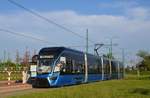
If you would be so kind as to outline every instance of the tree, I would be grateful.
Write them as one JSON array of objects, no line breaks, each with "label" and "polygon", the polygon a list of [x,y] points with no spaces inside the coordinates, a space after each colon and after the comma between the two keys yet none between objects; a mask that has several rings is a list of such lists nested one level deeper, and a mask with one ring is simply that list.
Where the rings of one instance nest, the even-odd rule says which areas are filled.
[{"label": "tree", "polygon": [[146,56],[143,61],[143,65],[145,65],[146,69],[144,70],[150,70],[150,56]]},{"label": "tree", "polygon": [[30,54],[30,52],[26,49],[23,59],[22,65],[27,67],[28,65],[29,67]]},{"label": "tree", "polygon": [[20,64],[20,59],[19,52],[20,51],[16,50],[16,64]]},{"label": "tree", "polygon": [[142,58],[143,58],[149,55],[149,53],[148,52],[143,50],[139,50],[137,54],[136,55]]},{"label": "tree", "polygon": [[137,54],[137,56],[141,57],[143,59],[141,62],[140,61],[138,65],[137,63],[137,68],[138,66],[140,70],[143,70],[148,71],[146,70],[150,71],[150,55],[147,51],[141,50],[139,50]]},{"label": "tree", "polygon": [[6,67],[15,67],[16,65],[16,64],[8,60],[8,61],[4,63]]}]

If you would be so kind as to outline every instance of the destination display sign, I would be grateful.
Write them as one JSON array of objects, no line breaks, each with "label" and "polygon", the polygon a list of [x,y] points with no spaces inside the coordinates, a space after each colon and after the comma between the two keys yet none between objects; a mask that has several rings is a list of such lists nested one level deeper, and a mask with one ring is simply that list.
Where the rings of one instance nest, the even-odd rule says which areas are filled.
[{"label": "destination display sign", "polygon": [[39,57],[42,58],[48,58],[46,59],[54,58],[54,56],[52,55],[43,55]]}]

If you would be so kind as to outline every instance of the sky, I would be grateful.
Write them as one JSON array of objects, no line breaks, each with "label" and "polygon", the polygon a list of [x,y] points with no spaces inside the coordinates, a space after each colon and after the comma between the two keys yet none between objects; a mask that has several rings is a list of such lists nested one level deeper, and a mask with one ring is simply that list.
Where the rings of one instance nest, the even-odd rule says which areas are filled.
[{"label": "sky", "polygon": [[[150,32],[150,0],[12,0],[35,12],[73,31],[82,36],[86,36],[86,28],[89,32],[89,39],[95,42],[95,43],[99,43],[110,44],[110,40],[112,39],[113,43],[119,45],[113,47],[113,54],[121,54],[121,49],[123,48],[125,49],[126,57],[130,57],[135,54],[138,50],[144,50],[149,51],[150,47],[149,42]],[[81,38],[71,33],[60,28],[53,24],[48,23],[48,22],[28,12],[23,9],[18,7],[7,0],[0,0],[0,29],[4,29],[26,35],[35,37],[39,39],[47,41],[49,43],[46,43],[32,39],[32,38],[23,37],[11,34],[7,32],[0,31],[0,59],[3,59],[3,53],[5,49],[12,59],[15,55],[15,51],[18,49],[21,55],[27,49],[31,51],[35,50],[39,51],[42,47],[63,46],[84,46],[86,42],[84,38]],[[101,53],[108,51],[107,47],[101,49]],[[84,51],[85,49],[80,47],[76,47],[76,49]],[[90,47],[89,51],[93,54],[93,47]],[[94,44],[89,42],[90,46]]]}]

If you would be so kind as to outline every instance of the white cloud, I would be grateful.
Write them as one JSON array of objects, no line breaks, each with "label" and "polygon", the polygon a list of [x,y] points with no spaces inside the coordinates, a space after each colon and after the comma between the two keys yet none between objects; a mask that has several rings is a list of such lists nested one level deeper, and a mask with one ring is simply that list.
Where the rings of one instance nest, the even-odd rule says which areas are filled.
[{"label": "white cloud", "polygon": [[[114,42],[119,44],[120,47],[124,47],[130,50],[135,51],[144,47],[148,50],[150,48],[148,45],[150,40],[149,38],[150,34],[149,32],[150,30],[149,25],[150,27],[150,22],[148,17],[149,15],[147,10],[143,8],[136,8],[129,10],[132,12],[129,12],[126,16],[102,15],[86,15],[75,13],[77,12],[67,10],[67,11],[45,12],[40,12],[40,14],[62,25],[83,36],[84,36],[87,28],[89,29],[89,34],[91,39],[96,41],[97,42],[108,42],[108,38],[116,36],[120,39],[114,39]],[[14,31],[22,33],[30,34],[37,37],[53,42],[57,43],[61,46],[62,45],[84,45],[85,43],[84,39],[79,38],[76,36],[59,28],[58,27],[43,20],[26,12],[18,12],[14,14],[0,14],[0,27],[3,28]],[[14,37],[9,37],[8,38],[9,34],[5,34],[1,32],[0,31],[1,35],[0,37],[1,41],[6,41],[6,37],[7,39],[7,45],[1,42],[1,47],[14,48],[18,48],[25,47],[25,44],[26,45],[33,48],[40,48],[45,46],[49,46],[49,44],[42,44],[38,42],[32,42],[28,39],[12,36]],[[139,17],[141,18],[136,18]],[[143,19],[144,16],[144,21]]]},{"label": "white cloud", "polygon": [[98,4],[98,8],[103,8],[108,9],[106,8],[111,9],[120,9],[124,10],[125,9],[139,6],[139,3],[133,0],[132,1],[130,0],[115,0],[117,1],[114,0],[114,1],[110,3],[106,1],[107,2],[101,2]]},{"label": "white cloud", "polygon": [[131,18],[138,19],[139,20],[143,19],[141,20],[145,20],[149,19],[150,13],[149,15],[150,11],[149,9],[146,9],[141,7],[137,7],[135,8],[129,8],[127,11],[127,15]]}]

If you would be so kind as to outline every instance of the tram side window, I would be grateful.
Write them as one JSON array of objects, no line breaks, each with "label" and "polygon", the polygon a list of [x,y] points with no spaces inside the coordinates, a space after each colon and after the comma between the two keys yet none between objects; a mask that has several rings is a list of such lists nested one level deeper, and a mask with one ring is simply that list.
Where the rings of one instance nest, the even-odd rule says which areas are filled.
[{"label": "tram side window", "polygon": [[109,66],[109,60],[104,60],[104,72],[105,74],[109,74],[110,69],[109,68],[110,64]]},{"label": "tram side window", "polygon": [[95,59],[94,66],[94,73],[99,73],[100,67],[99,66],[99,62],[96,60]]},{"label": "tram side window", "polygon": [[77,74],[85,72],[84,71],[84,62],[83,62],[69,58],[66,58],[66,66],[65,64],[62,70],[62,73],[65,74]]},{"label": "tram side window", "polygon": [[103,60],[103,68],[105,74],[106,72],[106,68],[107,64],[106,60]]},{"label": "tram side window", "polygon": [[95,74],[99,73],[99,64],[97,60],[95,59],[91,59],[88,63],[88,72],[91,74]]},{"label": "tram side window", "polygon": [[76,60],[71,61],[73,62],[73,72],[71,72],[75,74],[82,73],[83,73],[84,69],[84,63],[80,61]]},{"label": "tram side window", "polygon": [[62,71],[63,74],[68,74],[72,73],[73,65],[72,67],[72,62],[71,58],[66,58],[66,64],[63,66]]},{"label": "tram side window", "polygon": [[117,62],[112,61],[111,63],[112,67],[112,73],[117,73],[118,71],[117,70],[117,66],[118,66]]},{"label": "tram side window", "polygon": [[102,73],[102,63],[99,59],[95,60],[97,61],[98,69],[98,73]]},{"label": "tram side window", "polygon": [[111,61],[112,73],[115,73],[115,69],[116,71],[115,67],[116,67],[114,62],[112,61]]},{"label": "tram side window", "polygon": [[80,68],[79,66],[80,70],[80,73],[84,73],[84,62],[79,61],[79,64]]},{"label": "tram side window", "polygon": [[75,60],[72,60],[72,64],[73,68],[72,73],[76,73],[76,67]]},{"label": "tram side window", "polygon": [[120,68],[120,72],[123,73],[123,63],[120,62],[119,64]]},{"label": "tram side window", "polygon": [[88,71],[90,74],[95,72],[94,71],[93,69],[94,69],[92,65],[89,63],[88,66]]}]

